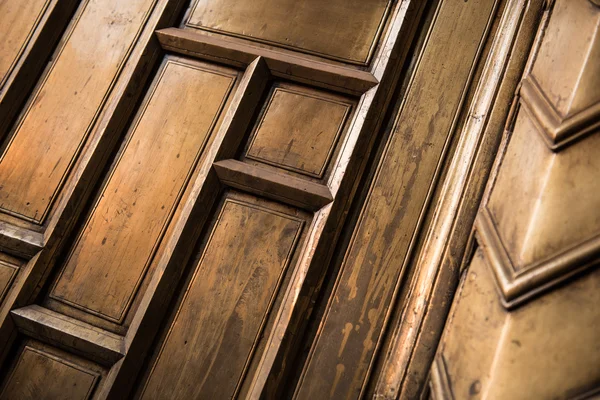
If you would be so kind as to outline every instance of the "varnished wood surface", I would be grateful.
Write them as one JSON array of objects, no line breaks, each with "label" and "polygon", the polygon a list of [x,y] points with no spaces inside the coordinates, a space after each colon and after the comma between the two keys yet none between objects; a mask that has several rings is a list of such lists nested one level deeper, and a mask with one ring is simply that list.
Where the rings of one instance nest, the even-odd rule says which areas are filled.
[{"label": "varnished wood surface", "polygon": [[304,224],[304,220],[291,211],[271,203],[227,197],[223,203],[205,246],[194,268],[195,272],[180,304],[152,368],[141,398],[148,399],[231,398],[236,393],[261,331],[262,326],[284,274],[292,257]]},{"label": "varnished wood surface", "polygon": [[345,99],[293,85],[280,84],[273,88],[266,106],[256,125],[248,147],[245,153],[245,158],[265,163],[280,168],[317,178],[322,178],[351,110],[352,103]]},{"label": "varnished wood surface", "polygon": [[50,346],[33,341],[28,341],[21,350],[0,394],[0,399],[11,400],[35,400],[42,399],[47,400],[62,399],[85,400],[91,398],[102,374],[102,370],[96,366],[77,357],[71,356]]},{"label": "varnished wood surface", "polygon": [[248,38],[273,44],[277,46],[287,47],[353,63],[366,64],[377,40],[391,1],[387,0],[332,0],[325,2],[318,0],[310,0],[299,2],[292,0],[261,0],[241,3],[234,0],[195,0],[187,26]]},{"label": "varnished wood surface", "polygon": [[32,35],[37,22],[40,20],[46,8],[51,1],[49,0],[5,0],[0,3],[0,36],[2,39],[0,42],[0,91],[1,91],[8,76],[10,74]]},{"label": "varnished wood surface", "polygon": [[365,384],[396,288],[403,272],[403,266],[427,200],[429,188],[435,178],[436,170],[465,91],[479,48],[495,6],[495,0],[480,0],[467,2],[442,2],[434,26],[420,60],[404,104],[395,122],[393,132],[381,160],[339,274],[295,395],[296,399],[325,398],[357,398],[365,389]]},{"label": "varnished wood surface", "polygon": [[230,71],[219,71],[198,63],[167,58],[157,78],[155,85],[131,130],[123,149],[92,213],[73,248],[51,293],[50,298],[117,323],[121,322],[152,259],[154,253],[194,168],[215,125],[237,75]]},{"label": "varnished wood surface", "polygon": [[213,37],[201,32],[191,30],[172,28],[166,28],[156,32],[157,36],[163,47],[167,50],[237,67],[244,67],[248,65],[258,57],[263,57],[271,72],[274,76],[350,94],[360,95],[376,85],[378,81],[370,72],[318,61],[307,60],[295,54],[289,54],[274,50],[237,42],[218,37]]},{"label": "varnished wood surface", "polygon": [[11,133],[11,137],[0,159],[0,210],[38,223],[42,222],[88,134],[97,114],[127,57],[154,4],[153,0],[136,0],[125,2],[110,0],[102,3],[89,0],[82,2],[78,15],[65,35],[51,66],[32,96],[20,120]]}]

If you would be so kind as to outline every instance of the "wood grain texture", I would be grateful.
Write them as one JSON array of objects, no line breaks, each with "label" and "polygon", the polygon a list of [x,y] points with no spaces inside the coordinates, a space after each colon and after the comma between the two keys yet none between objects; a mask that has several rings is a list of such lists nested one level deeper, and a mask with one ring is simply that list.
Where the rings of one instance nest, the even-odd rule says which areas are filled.
[{"label": "wood grain texture", "polygon": [[187,26],[246,38],[352,63],[366,64],[375,46],[391,1],[387,0],[330,0],[326,2],[319,0],[263,0],[241,3],[234,0],[195,0]]},{"label": "wood grain texture", "polygon": [[314,60],[309,60],[303,57],[245,43],[239,43],[219,37],[215,37],[203,32],[186,29],[166,28],[156,32],[158,39],[164,49],[194,57],[238,67],[246,67],[258,57],[263,57],[272,75],[292,81],[333,90],[338,92],[361,95],[379,83],[371,72]]},{"label": "wood grain texture", "polygon": [[299,178],[293,177],[231,159],[217,162],[214,167],[221,182],[229,186],[294,206],[312,211],[316,211],[333,201],[333,196],[327,186]]},{"label": "wood grain texture", "polygon": [[126,142],[94,207],[92,212],[72,249],[50,294],[50,298],[116,323],[122,321],[159,244],[192,173],[214,128],[225,102],[236,79],[236,72],[216,69],[195,62],[166,58],[155,82],[127,137]]},{"label": "wood grain texture", "polygon": [[64,399],[83,400],[91,398],[102,374],[102,370],[93,364],[38,342],[28,341],[20,351],[0,395],[0,399],[13,400],[49,400]]},{"label": "wood grain texture", "polygon": [[433,27],[407,93],[405,102],[396,119],[390,139],[387,143],[339,273],[295,395],[299,399],[322,398],[358,398],[363,392],[396,290],[403,273],[403,267],[427,203],[431,185],[435,182],[437,168],[456,118],[484,37],[496,4],[495,0],[479,0],[467,2],[443,2],[439,7]]},{"label": "wood grain texture", "polygon": [[196,266],[195,271],[160,349],[140,398],[148,399],[231,398],[237,391],[254,350],[265,320],[300,237],[305,220],[292,210],[283,208],[272,203],[260,203],[249,198],[236,199],[228,196],[224,201]]},{"label": "wood grain texture", "polygon": [[254,128],[252,136],[245,154],[245,158],[254,160],[316,178],[322,178],[351,110],[352,102],[340,97],[336,97],[322,92],[307,89],[296,85],[278,84],[272,90],[266,105]]},{"label": "wood grain texture", "polygon": [[32,96],[19,121],[13,130],[0,160],[0,210],[36,223],[42,222],[95,121],[99,111],[116,79],[155,2],[154,0],[136,0],[125,2],[110,0],[100,2],[87,0],[82,4],[77,16],[66,33],[50,67]]},{"label": "wood grain texture", "polygon": [[1,91],[9,75],[13,70],[33,33],[36,26],[50,2],[50,0],[5,0],[0,3],[0,36],[2,39],[0,42],[0,91]]}]

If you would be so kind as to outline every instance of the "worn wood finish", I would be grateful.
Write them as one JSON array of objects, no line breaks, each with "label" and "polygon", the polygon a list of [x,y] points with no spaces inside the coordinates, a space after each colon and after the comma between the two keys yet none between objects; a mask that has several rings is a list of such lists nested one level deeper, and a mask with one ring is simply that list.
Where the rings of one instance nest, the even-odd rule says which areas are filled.
[{"label": "worn wood finish", "polygon": [[50,294],[50,298],[116,323],[121,324],[148,268],[164,233],[216,123],[236,79],[236,72],[216,69],[203,64],[167,57],[149,94],[134,123],[118,158],[91,214],[72,249]]},{"label": "worn wood finish", "polygon": [[142,392],[141,398],[226,398],[233,397],[239,388],[243,375],[258,341],[264,322],[293,256],[305,222],[305,217],[290,209],[285,209],[274,204],[233,196],[226,196],[207,241],[194,269],[194,273],[152,367],[148,380]]},{"label": "worn wood finish", "polygon": [[11,122],[29,91],[35,83],[35,79],[43,67],[57,40],[62,32],[77,4],[77,0],[5,0],[0,3],[0,70],[0,137],[4,138]]},{"label": "worn wood finish", "polygon": [[456,149],[450,162],[443,167],[448,171],[441,188],[425,238],[419,242],[420,250],[415,261],[406,266],[415,272],[409,286],[402,289],[395,315],[396,320],[388,342],[384,345],[373,395],[385,399],[416,399],[427,384],[426,380],[460,274],[459,267],[467,249],[468,241],[483,192],[500,140],[516,87],[520,80],[543,10],[543,0],[532,1],[525,8],[526,0],[511,0],[506,4],[465,120],[459,133]]},{"label": "worn wood finish", "polygon": [[307,60],[297,55],[284,53],[243,43],[234,42],[222,38],[183,29],[167,28],[156,32],[158,37],[164,49],[184,54],[237,67],[244,67],[248,65],[258,56],[263,58],[274,76],[350,94],[361,95],[379,82],[372,73],[343,66],[339,66],[319,61]]},{"label": "worn wood finish", "polygon": [[3,254],[0,254],[0,304],[2,304],[4,298],[8,292],[19,270],[21,263],[17,260],[7,256]]},{"label": "worn wood finish", "polygon": [[387,0],[333,0],[325,2],[318,0],[310,0],[299,2],[292,0],[269,1],[264,0],[242,3],[231,0],[196,0],[189,18],[185,23],[186,26],[251,39],[344,61],[349,63],[366,64],[370,58],[385,20],[391,1]]},{"label": "worn wood finish", "polygon": [[[115,0],[107,2],[84,1],[77,16],[66,33],[50,67],[35,91],[15,128],[11,131],[9,140],[0,159],[0,210],[37,223],[42,223],[46,215],[89,132],[105,99],[142,29],[154,4],[154,0],[136,0],[125,3]],[[97,57],[98,53],[106,56]]]},{"label": "worn wood finish", "polygon": [[324,174],[353,105],[349,100],[320,92],[307,90],[295,85],[278,84],[272,90],[266,106],[255,127],[244,158],[261,162],[280,168],[320,179]]},{"label": "worn wood finish", "polygon": [[27,341],[20,351],[0,394],[0,399],[13,400],[56,399],[67,398],[77,400],[83,400],[91,398],[104,372],[100,367],[46,345],[33,341]]},{"label": "worn wood finish", "polygon": [[[598,90],[588,68],[598,71],[598,64],[592,62],[599,47],[597,26],[600,19],[600,11],[587,0],[568,1],[559,0],[549,3],[523,79],[524,83],[506,124],[507,129],[475,228],[474,254],[465,260],[466,269],[432,369],[431,387],[433,398],[446,399],[469,397],[474,399],[593,398],[600,393],[598,333],[600,316],[593,304],[597,303],[599,270],[597,154],[600,141],[594,118],[579,121],[577,142],[568,136],[551,136],[539,119],[547,105],[567,115],[572,106],[582,115],[595,108]],[[548,92],[543,103],[536,101],[527,85],[539,79],[537,88]],[[563,46],[566,41],[575,45],[568,49]]]},{"label": "worn wood finish", "polygon": [[434,24],[408,91],[405,102],[396,120],[359,219],[357,228],[346,252],[339,274],[295,393],[295,398],[302,399],[323,396],[328,398],[357,397],[366,390],[365,385],[397,287],[400,281],[411,245],[427,202],[431,185],[435,182],[436,172],[457,116],[491,18],[494,14],[496,0],[484,0],[467,2],[443,2],[438,10]]},{"label": "worn wood finish", "polygon": [[333,201],[333,196],[327,186],[299,178],[286,176],[282,174],[234,160],[225,160],[213,164],[220,180],[226,185],[243,190],[311,211],[316,211]]},{"label": "worn wood finish", "polygon": [[83,322],[52,311],[36,305],[32,305],[11,311],[11,314],[20,332],[37,339],[61,347],[69,349],[101,364],[109,367],[123,357],[124,343],[122,337],[92,326]]}]

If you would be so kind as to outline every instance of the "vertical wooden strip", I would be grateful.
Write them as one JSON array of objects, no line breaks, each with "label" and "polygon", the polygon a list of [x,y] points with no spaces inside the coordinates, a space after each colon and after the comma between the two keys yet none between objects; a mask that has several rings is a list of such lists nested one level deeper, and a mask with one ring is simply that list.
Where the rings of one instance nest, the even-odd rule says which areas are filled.
[{"label": "vertical wooden strip", "polygon": [[438,164],[443,154],[479,52],[481,42],[486,32],[496,4],[496,0],[477,0],[468,2],[444,1],[439,9],[434,25],[414,76],[403,107],[400,111],[370,189],[355,232],[345,256],[339,275],[295,394],[297,399],[307,399],[316,397],[339,398],[357,397],[365,390],[364,383],[369,373],[404,264],[428,198],[431,185],[435,179]]}]

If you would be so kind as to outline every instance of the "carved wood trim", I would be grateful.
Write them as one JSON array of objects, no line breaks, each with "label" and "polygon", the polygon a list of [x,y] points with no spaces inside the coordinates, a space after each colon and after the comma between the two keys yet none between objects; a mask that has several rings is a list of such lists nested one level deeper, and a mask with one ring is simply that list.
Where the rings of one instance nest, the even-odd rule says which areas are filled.
[{"label": "carved wood trim", "polygon": [[600,103],[597,103],[578,113],[564,117],[559,113],[545,95],[534,76],[530,74],[523,80],[520,92],[523,107],[532,118],[536,125],[541,136],[550,149],[557,151],[561,149],[585,135],[596,130],[600,127]]},{"label": "carved wood trim", "polygon": [[496,228],[494,220],[488,208],[483,206],[476,221],[475,227],[478,241],[483,248],[498,284],[502,295],[502,301],[506,308],[512,308],[517,306],[547,289],[592,266],[600,255],[600,235],[595,236],[575,246],[555,254],[547,259],[541,260],[531,265],[520,267],[517,272]]},{"label": "carved wood trim", "polygon": [[164,49],[207,60],[219,62],[239,68],[245,67],[257,57],[263,57],[273,76],[284,78],[297,82],[325,88],[344,93],[358,95],[362,94],[380,82],[369,72],[330,64],[324,62],[308,60],[296,55],[290,55],[272,50],[235,42],[222,38],[214,37],[198,32],[175,28],[167,28],[155,32]]},{"label": "carved wood trim", "polygon": [[214,163],[214,168],[221,181],[226,185],[252,193],[311,211],[316,211],[333,201],[333,197],[327,186],[303,179],[282,174],[235,160],[225,160]]},{"label": "carved wood trim", "polygon": [[124,356],[124,338],[70,317],[63,315],[37,305],[32,305],[11,311],[11,314],[19,330],[29,336],[76,352],[98,362],[103,365],[110,367]]}]

